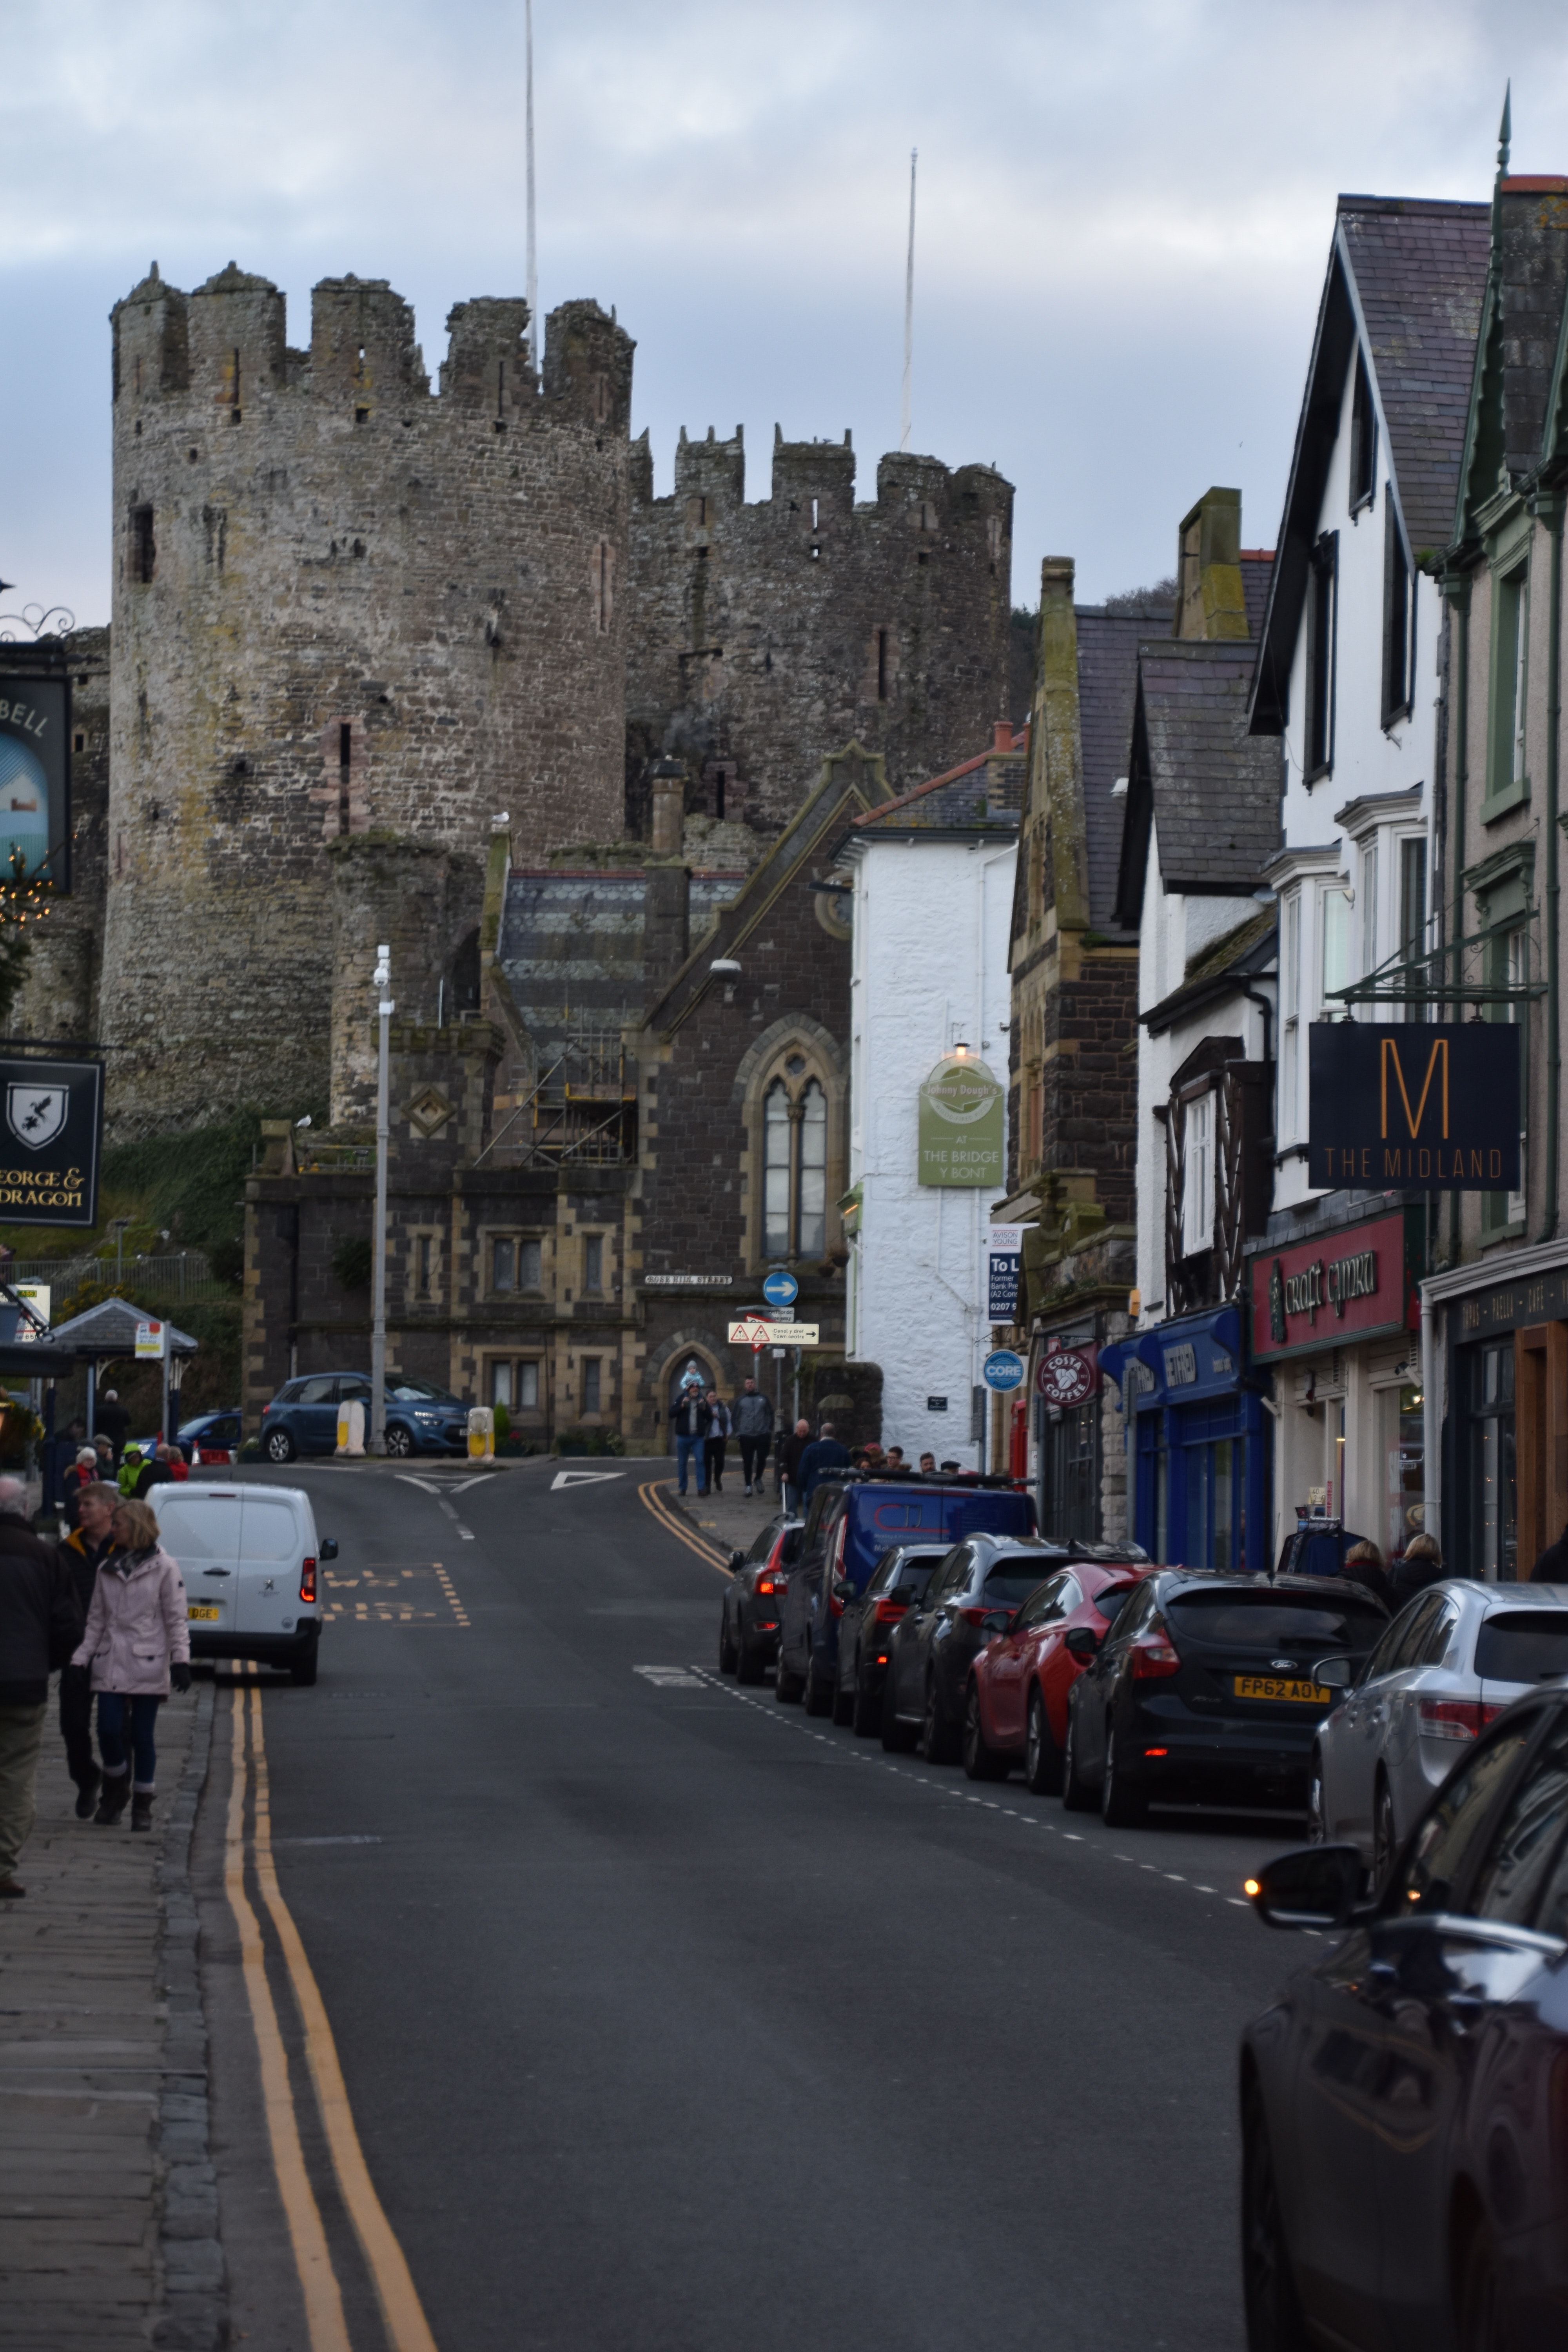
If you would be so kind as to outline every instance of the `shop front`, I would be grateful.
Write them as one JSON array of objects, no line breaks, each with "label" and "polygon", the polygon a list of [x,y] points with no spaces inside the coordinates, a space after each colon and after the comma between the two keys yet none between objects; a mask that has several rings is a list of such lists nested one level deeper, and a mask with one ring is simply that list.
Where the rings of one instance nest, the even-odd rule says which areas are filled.
[{"label": "shop front", "polygon": [[1275,1373],[1274,1557],[1302,1515],[1327,1516],[1396,1559],[1424,1523],[1424,1446],[1417,1281],[1424,1260],[1425,1215],[1420,1204],[1406,1204],[1369,1218],[1327,1217],[1303,1236],[1299,1223],[1289,1245],[1263,1244],[1249,1251],[1251,1351],[1255,1366]]},{"label": "shop front", "polygon": [[1270,1448],[1264,1400],[1246,1377],[1242,1310],[1231,1305],[1151,1328],[1102,1352],[1101,1368],[1121,1389],[1133,1536],[1160,1562],[1228,1570],[1256,1570],[1268,1565]]},{"label": "shop front", "polygon": [[1568,1525],[1568,1258],[1561,1243],[1433,1277],[1422,1288],[1435,1317],[1444,1397],[1440,1530],[1446,1559],[1457,1570],[1502,1581],[1527,1579],[1536,1556]]}]

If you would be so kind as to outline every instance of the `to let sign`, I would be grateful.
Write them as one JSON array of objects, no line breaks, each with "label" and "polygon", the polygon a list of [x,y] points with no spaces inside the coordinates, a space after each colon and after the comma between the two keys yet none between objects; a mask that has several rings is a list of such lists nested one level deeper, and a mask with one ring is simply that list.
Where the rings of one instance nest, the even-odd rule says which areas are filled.
[{"label": "to let sign", "polygon": [[1309,1182],[1330,1190],[1363,1185],[1395,1191],[1517,1191],[1520,1184],[1521,1093],[1520,1029],[1512,1025],[1488,1023],[1372,1024],[1346,1022],[1310,1025]]}]

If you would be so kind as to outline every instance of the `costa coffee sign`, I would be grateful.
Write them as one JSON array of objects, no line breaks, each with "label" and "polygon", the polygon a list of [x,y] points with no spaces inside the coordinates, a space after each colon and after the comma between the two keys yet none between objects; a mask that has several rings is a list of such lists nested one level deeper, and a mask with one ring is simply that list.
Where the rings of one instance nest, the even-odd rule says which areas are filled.
[{"label": "costa coffee sign", "polygon": [[1367,1338],[1415,1328],[1418,1318],[1416,1294],[1407,1264],[1405,1215],[1398,1212],[1360,1226],[1285,1250],[1258,1253],[1252,1259],[1252,1346],[1254,1360],[1296,1355],[1342,1344],[1346,1338]]}]

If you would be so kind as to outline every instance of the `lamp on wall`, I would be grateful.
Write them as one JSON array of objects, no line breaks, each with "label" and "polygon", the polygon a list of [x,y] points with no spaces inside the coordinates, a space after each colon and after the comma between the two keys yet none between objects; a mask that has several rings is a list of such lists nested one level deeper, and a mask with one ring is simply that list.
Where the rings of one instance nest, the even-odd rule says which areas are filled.
[{"label": "lamp on wall", "polygon": [[735,1001],[735,985],[741,976],[742,968],[739,961],[732,958],[720,958],[710,963],[710,973],[724,982],[724,1002],[731,1004]]}]

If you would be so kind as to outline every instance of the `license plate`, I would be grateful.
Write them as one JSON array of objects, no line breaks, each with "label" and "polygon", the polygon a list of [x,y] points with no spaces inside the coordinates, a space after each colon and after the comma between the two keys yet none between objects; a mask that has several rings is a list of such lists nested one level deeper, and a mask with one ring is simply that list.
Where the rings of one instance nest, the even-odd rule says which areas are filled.
[{"label": "license plate", "polygon": [[1252,1675],[1237,1675],[1234,1679],[1234,1692],[1237,1698],[1326,1706],[1331,1704],[1334,1696],[1332,1690],[1307,1680],[1280,1678]]},{"label": "license plate", "polygon": [[187,1613],[188,1620],[218,1621],[221,1616],[221,1609],[217,1604],[188,1603]]}]

